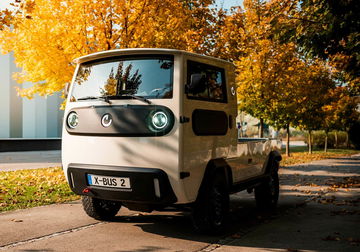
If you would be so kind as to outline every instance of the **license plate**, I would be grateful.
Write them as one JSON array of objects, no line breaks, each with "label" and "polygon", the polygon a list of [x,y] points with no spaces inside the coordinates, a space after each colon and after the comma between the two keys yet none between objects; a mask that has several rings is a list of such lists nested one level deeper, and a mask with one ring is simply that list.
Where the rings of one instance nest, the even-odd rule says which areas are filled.
[{"label": "license plate", "polygon": [[87,176],[89,185],[105,187],[117,188],[121,188],[130,189],[131,187],[130,183],[130,179],[126,177],[116,177],[104,176],[88,174]]}]

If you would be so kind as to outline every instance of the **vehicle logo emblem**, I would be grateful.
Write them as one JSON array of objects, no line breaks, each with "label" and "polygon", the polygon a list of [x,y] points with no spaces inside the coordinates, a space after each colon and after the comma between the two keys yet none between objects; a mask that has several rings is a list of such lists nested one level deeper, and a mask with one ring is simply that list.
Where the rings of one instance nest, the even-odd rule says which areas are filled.
[{"label": "vehicle logo emblem", "polygon": [[236,93],[236,90],[232,85],[231,89],[231,93],[234,97]]},{"label": "vehicle logo emblem", "polygon": [[113,120],[111,115],[109,114],[104,114],[102,117],[101,123],[103,127],[109,127],[112,123]]}]

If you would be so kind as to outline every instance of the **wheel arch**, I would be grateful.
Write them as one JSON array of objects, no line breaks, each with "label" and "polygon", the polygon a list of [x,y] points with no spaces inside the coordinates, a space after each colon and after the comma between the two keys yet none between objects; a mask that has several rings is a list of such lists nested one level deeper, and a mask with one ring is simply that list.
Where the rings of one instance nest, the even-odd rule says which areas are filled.
[{"label": "wheel arch", "polygon": [[279,151],[275,150],[273,151],[271,151],[268,156],[265,165],[264,163],[265,169],[265,174],[270,174],[275,168],[276,170],[276,172],[279,168],[280,162],[282,159],[282,157]]},{"label": "wheel arch", "polygon": [[227,185],[227,189],[230,190],[233,180],[231,169],[227,162],[222,158],[217,158],[219,159],[213,159],[209,161],[206,167],[205,171],[199,190],[197,197],[199,197],[200,193],[208,188],[208,187],[210,183],[210,179],[218,173],[222,173],[224,175]]}]

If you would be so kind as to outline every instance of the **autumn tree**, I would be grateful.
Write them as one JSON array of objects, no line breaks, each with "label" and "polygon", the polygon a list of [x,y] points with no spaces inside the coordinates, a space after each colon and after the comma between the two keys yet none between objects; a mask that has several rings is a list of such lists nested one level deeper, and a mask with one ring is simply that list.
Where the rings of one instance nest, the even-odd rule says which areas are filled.
[{"label": "autumn tree", "polygon": [[304,55],[313,59],[321,59],[326,60],[341,81],[347,85],[353,95],[360,95],[360,53],[359,41],[360,19],[358,14],[360,10],[360,2],[356,0],[306,0],[302,1],[296,0],[275,0],[277,6],[277,10],[282,10],[286,5],[289,10],[281,15],[274,14],[274,18],[272,24],[274,36],[278,37],[285,42],[293,41],[298,45]]},{"label": "autumn tree", "polygon": [[304,49],[308,53],[313,56],[317,56],[324,59],[328,59],[340,69],[348,74],[350,79],[360,78],[360,39],[359,35],[360,25],[360,18],[358,14],[360,11],[360,2],[356,0],[306,0],[301,2],[301,10],[298,16],[302,18],[297,28],[297,41]]},{"label": "autumn tree", "polygon": [[344,130],[347,134],[346,144],[348,147],[348,133],[351,127],[359,118],[359,113],[357,110],[357,102],[354,97],[351,96],[347,87],[338,86],[334,89],[328,94],[330,102],[322,108],[325,114],[323,122],[323,127],[322,127],[325,132],[325,146],[324,151],[327,152],[327,146],[328,132],[335,129],[335,146],[337,146],[337,137],[336,130]]},{"label": "autumn tree", "polygon": [[331,102],[328,97],[330,92],[335,88],[335,83],[331,76],[330,70],[328,66],[325,62],[318,60],[320,61],[305,61],[305,66],[300,83],[298,92],[303,98],[297,111],[298,119],[295,125],[308,132],[308,137],[309,153],[312,153],[312,132],[315,130],[319,130],[323,128],[323,122],[325,119],[325,114],[323,108],[325,106]]},{"label": "autumn tree", "polygon": [[266,108],[268,99],[268,94],[266,88],[270,80],[269,78],[271,74],[269,70],[270,62],[273,58],[273,45],[272,41],[268,39],[268,31],[267,29],[268,19],[266,15],[267,6],[265,1],[256,1],[248,0],[243,2],[245,10],[242,14],[242,9],[238,9],[224,22],[229,26],[224,28],[225,45],[224,49],[220,49],[220,53],[224,54],[233,59],[237,69],[237,77],[239,101],[239,109],[248,113],[255,117],[260,119],[260,125],[259,136],[263,137],[264,112]]},{"label": "autumn tree", "polygon": [[[239,106],[239,109],[251,115],[260,119],[261,125],[265,121],[278,129],[283,128],[287,129],[288,134],[287,149],[287,155],[289,155],[289,137],[290,133],[289,129],[296,119],[296,112],[298,105],[298,98],[293,91],[301,77],[299,69],[303,67],[303,63],[299,58],[297,52],[295,43],[283,44],[272,36],[272,29],[271,25],[273,8],[271,2],[248,0],[244,2],[244,10],[237,8],[225,19],[222,35],[218,42],[218,53],[220,57],[232,60],[236,64]],[[262,136],[262,128],[260,127],[260,136]]]},{"label": "autumn tree", "polygon": [[[322,123],[322,129],[323,129],[325,133],[324,148],[324,152],[327,152],[328,148],[328,140],[329,132],[333,130],[337,130],[341,128],[341,122],[338,111],[339,106],[338,106],[337,102],[340,95],[339,89],[334,89],[333,91],[328,94],[329,98],[331,101],[327,104],[322,107],[322,108],[324,115],[324,119]],[[338,144],[335,141],[335,146]]]},{"label": "autumn tree", "polygon": [[278,47],[278,52],[273,63],[273,69],[275,70],[272,74],[273,77],[267,88],[270,97],[265,111],[266,115],[266,121],[271,125],[278,129],[282,128],[286,130],[286,155],[290,157],[290,127],[294,127],[298,125],[299,117],[299,107],[301,107],[304,99],[304,95],[302,92],[302,87],[303,75],[306,74],[306,65],[297,55],[295,44],[291,43],[289,43]]},{"label": "autumn tree", "polygon": [[[360,6],[358,1],[342,1],[308,0],[304,1],[294,0],[273,0],[273,9],[272,30],[273,36],[284,43],[288,43],[292,41],[297,44],[300,52],[307,58],[313,61],[326,60],[327,64],[331,67],[331,77],[336,80],[337,88],[330,91],[323,99],[327,100],[328,104],[323,105],[323,115],[322,128],[326,133],[332,129],[339,129],[346,130],[351,120],[347,119],[353,117],[354,105],[354,100],[351,96],[358,95],[360,91],[359,60],[359,39],[358,32],[360,25],[360,20],[357,14]],[[282,11],[286,8],[286,12]]]},{"label": "autumn tree", "polygon": [[287,129],[287,141],[286,154],[289,155],[289,147],[290,127],[301,127],[311,131],[320,127],[323,116],[322,106],[327,103],[322,98],[333,86],[329,68],[320,60],[308,60],[299,53],[299,49],[296,43],[282,40],[282,36],[278,35],[274,30],[274,23],[283,27],[296,27],[298,21],[289,19],[287,15],[296,11],[296,6],[293,1],[274,1],[246,0],[244,4],[244,10],[237,8],[225,19],[222,36],[219,41],[220,48],[218,52],[220,56],[234,61],[237,67],[237,77],[239,105],[239,109],[268,123],[278,129],[283,128]]},{"label": "autumn tree", "polygon": [[190,16],[188,20],[189,24],[188,30],[186,34],[186,40],[189,46],[187,48],[189,51],[212,56],[217,56],[216,47],[217,42],[221,36],[222,29],[227,13],[222,9],[213,8],[214,0],[177,0],[182,3],[184,8],[190,11]]},{"label": "autumn tree", "polygon": [[15,76],[19,82],[29,81],[35,84],[31,88],[19,90],[20,94],[30,98],[35,94],[48,95],[63,89],[65,83],[70,81],[74,70],[73,60],[80,56],[99,51],[121,48],[137,48],[146,47],[173,48],[202,53],[209,51],[217,34],[215,12],[208,7],[214,2],[210,0],[193,0],[189,1],[157,0],[148,1],[108,0],[99,1],[91,0],[23,0],[18,5],[15,11],[9,14],[9,11],[1,13],[2,21],[0,36],[0,46],[4,52],[13,51],[17,65],[24,70]]},{"label": "autumn tree", "polygon": [[213,51],[212,55],[216,57],[222,58],[233,62],[237,61],[240,57],[245,55],[247,46],[245,32],[245,15],[243,10],[239,7],[232,9],[231,13],[227,15],[222,21],[220,28],[220,35],[217,39],[215,48]]}]

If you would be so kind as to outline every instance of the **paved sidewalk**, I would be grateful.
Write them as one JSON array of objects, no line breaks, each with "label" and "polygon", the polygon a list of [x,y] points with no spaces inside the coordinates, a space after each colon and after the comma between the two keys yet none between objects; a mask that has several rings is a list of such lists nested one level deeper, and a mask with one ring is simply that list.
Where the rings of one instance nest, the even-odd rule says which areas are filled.
[{"label": "paved sidewalk", "polygon": [[278,208],[273,212],[261,212],[256,208],[253,194],[239,193],[231,196],[231,225],[226,236],[205,236],[194,233],[188,214],[176,212],[137,213],[123,207],[113,222],[100,222],[86,216],[79,201],[75,202],[0,213],[0,250],[14,251],[149,251],[244,252],[250,251],[313,252],[356,252],[360,251],[360,155],[355,155],[350,158],[340,158],[317,161],[306,164],[290,166],[280,170],[281,195]]},{"label": "paved sidewalk", "polygon": [[[246,235],[238,234],[236,238],[214,250],[216,252],[250,252],[269,251],[302,252],[308,251],[325,252],[331,251],[335,252],[360,252],[360,234],[359,230],[360,218],[360,154],[349,157],[314,161],[310,163],[280,168],[280,175],[281,193],[278,212],[271,218],[264,221],[265,223]],[[289,204],[293,206],[282,213],[281,208]]]},{"label": "paved sidewalk", "polygon": [[30,169],[45,168],[52,167],[61,166],[61,153],[60,149],[55,151],[37,151],[15,152],[0,152],[0,171],[10,171],[15,170]]}]

